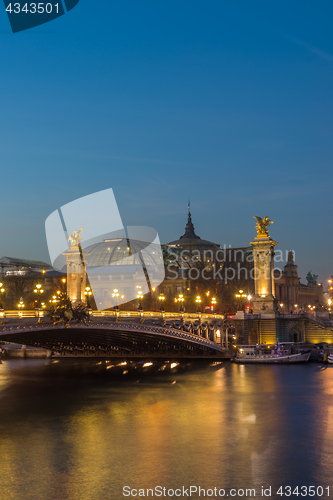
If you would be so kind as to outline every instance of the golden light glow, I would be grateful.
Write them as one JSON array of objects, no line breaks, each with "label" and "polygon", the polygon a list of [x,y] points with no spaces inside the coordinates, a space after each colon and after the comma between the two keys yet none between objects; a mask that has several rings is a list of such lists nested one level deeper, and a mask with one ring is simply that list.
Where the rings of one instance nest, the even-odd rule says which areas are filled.
[{"label": "golden light glow", "polygon": [[143,366],[144,367],[148,367],[153,365],[153,363],[151,362],[146,362],[148,363],[144,363]]}]

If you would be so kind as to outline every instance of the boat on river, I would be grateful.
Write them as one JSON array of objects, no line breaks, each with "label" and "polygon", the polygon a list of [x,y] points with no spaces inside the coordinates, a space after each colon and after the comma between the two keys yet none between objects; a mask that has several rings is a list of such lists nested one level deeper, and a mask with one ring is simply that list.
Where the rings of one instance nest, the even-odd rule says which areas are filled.
[{"label": "boat on river", "polygon": [[299,348],[292,343],[288,342],[284,343],[277,343],[273,344],[251,345],[238,345],[236,356],[231,360],[237,363],[271,363],[275,364],[278,363],[303,363],[309,360],[311,352],[310,350],[304,351],[299,350]]}]

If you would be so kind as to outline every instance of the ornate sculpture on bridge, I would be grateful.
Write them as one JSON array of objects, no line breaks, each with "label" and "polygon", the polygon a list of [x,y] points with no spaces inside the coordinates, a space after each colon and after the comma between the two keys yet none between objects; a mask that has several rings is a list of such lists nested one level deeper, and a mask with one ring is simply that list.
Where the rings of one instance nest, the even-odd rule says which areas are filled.
[{"label": "ornate sculpture on bridge", "polygon": [[77,246],[81,243],[82,239],[82,237],[81,233],[83,230],[83,228],[80,229],[75,231],[69,236],[68,241],[71,245],[71,247],[76,246]]},{"label": "ornate sculpture on bridge", "polygon": [[52,321],[54,326],[61,323],[64,323],[65,327],[68,327],[70,322],[81,323],[81,322],[86,326],[91,320],[88,309],[85,305],[81,303],[75,306],[74,307],[69,297],[65,294],[61,294],[59,297],[59,301],[49,312],[49,316]]},{"label": "ornate sculpture on bridge", "polygon": [[307,274],[306,278],[307,282],[307,285],[312,287],[313,286],[317,286],[318,275],[312,274],[310,270]]},{"label": "ornate sculpture on bridge", "polygon": [[260,216],[254,216],[255,220],[256,218],[257,224],[256,222],[257,237],[269,237],[268,228],[272,223],[274,222],[267,217],[269,216],[265,216],[263,220]]}]

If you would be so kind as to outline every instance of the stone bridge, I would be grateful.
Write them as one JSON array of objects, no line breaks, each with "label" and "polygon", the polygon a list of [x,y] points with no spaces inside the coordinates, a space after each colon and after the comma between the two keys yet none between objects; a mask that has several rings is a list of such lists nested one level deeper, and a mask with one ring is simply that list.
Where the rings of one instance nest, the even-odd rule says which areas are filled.
[{"label": "stone bridge", "polygon": [[67,327],[63,326],[53,326],[48,319],[32,317],[5,317],[0,325],[0,341],[14,343],[47,349],[58,355],[85,356],[150,356],[163,357],[167,356],[206,357],[228,357],[230,327],[223,318],[209,315],[209,319],[197,316],[190,318],[185,315],[174,315],[167,318],[150,316],[146,318],[141,314],[122,317],[119,313],[115,315],[94,317],[89,325],[71,324]]}]

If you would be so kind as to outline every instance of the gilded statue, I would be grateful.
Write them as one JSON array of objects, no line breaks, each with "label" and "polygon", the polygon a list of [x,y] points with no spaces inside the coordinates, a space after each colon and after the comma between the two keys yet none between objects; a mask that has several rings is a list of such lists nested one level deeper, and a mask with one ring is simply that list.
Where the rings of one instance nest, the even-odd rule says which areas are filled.
[{"label": "gilded statue", "polygon": [[80,234],[83,230],[83,228],[73,232],[68,239],[68,241],[71,245],[71,247],[73,246],[77,246],[81,243],[82,239],[82,235]]},{"label": "gilded statue", "polygon": [[273,222],[267,217],[269,216],[265,216],[263,220],[260,216],[254,216],[257,222],[256,224],[257,236],[260,237],[269,237],[268,228]]}]

